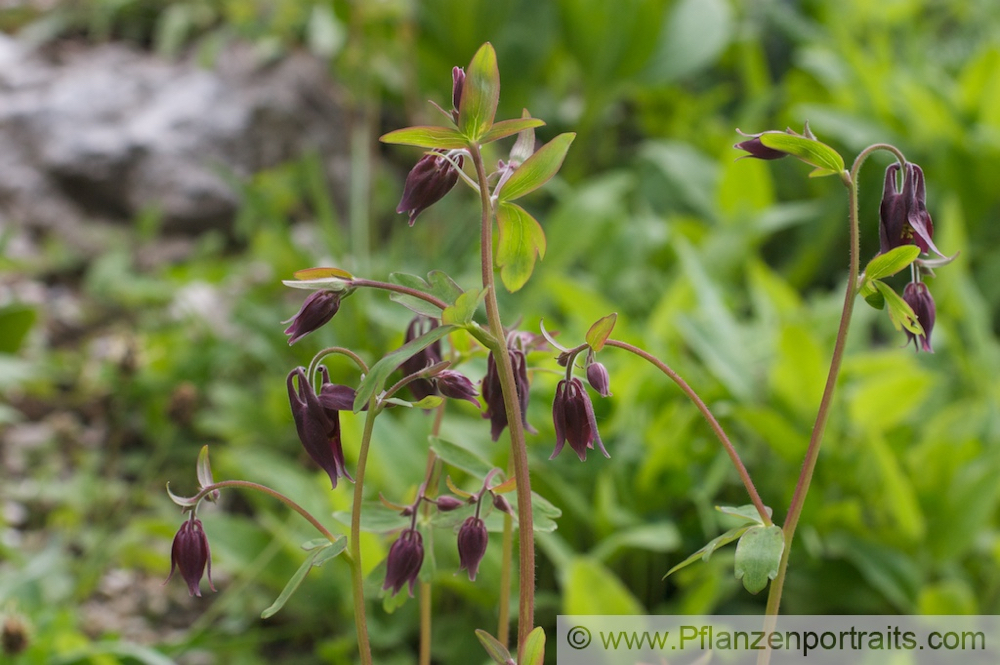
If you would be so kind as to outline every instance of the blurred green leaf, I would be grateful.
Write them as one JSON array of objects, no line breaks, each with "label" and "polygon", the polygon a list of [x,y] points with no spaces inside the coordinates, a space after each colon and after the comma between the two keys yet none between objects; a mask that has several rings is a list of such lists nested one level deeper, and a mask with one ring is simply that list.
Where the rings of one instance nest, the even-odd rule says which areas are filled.
[{"label": "blurred green leaf", "polygon": [[735,561],[735,577],[741,579],[745,588],[754,595],[765,588],[768,582],[776,577],[785,542],[782,529],[775,524],[768,527],[756,526],[749,529],[741,536],[737,545]]},{"label": "blurred green leaf", "polygon": [[[756,507],[752,503],[738,507],[724,506],[715,506],[715,509],[723,514],[735,517],[753,524],[763,525],[762,519]],[[772,513],[771,509],[767,508],[769,518]]]},{"label": "blurred green leaf", "polygon": [[450,466],[468,472],[475,478],[482,479],[495,467],[472,451],[459,445],[438,437],[430,437],[431,448],[440,459]]},{"label": "blurred green leaf", "polygon": [[474,315],[485,299],[488,292],[486,288],[479,291],[468,291],[460,295],[456,300],[454,305],[450,306],[443,311],[441,317],[442,323],[458,326],[463,326],[470,323],[473,319]]},{"label": "blurred green leaf", "polygon": [[500,189],[497,195],[501,203],[515,200],[539,188],[547,182],[558,172],[573,141],[576,137],[576,133],[564,133],[557,136],[536,151],[518,167]]},{"label": "blurred green leaf", "polygon": [[877,255],[869,262],[864,271],[864,276],[869,280],[878,280],[895,274],[907,267],[919,256],[921,249],[915,245],[904,245],[893,249],[886,253]]},{"label": "blurred green leaf", "polygon": [[508,291],[515,292],[522,288],[532,274],[536,259],[544,257],[546,246],[545,234],[538,222],[526,211],[516,204],[501,201],[496,212],[499,228],[499,241],[496,260],[501,269],[501,280]]},{"label": "blurred green leaf", "polygon": [[512,119],[505,120],[494,123],[492,127],[481,139],[481,144],[486,144],[526,130],[537,127],[544,126],[546,123],[539,118],[530,118]]},{"label": "blurred green leaf", "polygon": [[20,304],[10,304],[0,308],[0,354],[14,354],[19,351],[27,335],[33,327],[38,315],[33,307]]},{"label": "blurred green leaf", "polygon": [[[429,272],[426,280],[418,276],[405,273],[395,272],[390,274],[389,279],[391,283],[414,289],[431,295],[446,303],[452,304],[462,295],[463,291],[447,274],[439,270]],[[441,317],[441,309],[423,299],[396,292],[391,292],[390,299],[419,314],[433,318]]]},{"label": "blurred green leaf", "polygon": [[499,99],[500,79],[496,53],[492,45],[488,42],[481,46],[472,59],[465,72],[466,76],[460,102],[458,123],[460,133],[470,142],[481,142],[493,125]]},{"label": "blurred green leaf", "polygon": [[609,614],[638,615],[645,613],[642,605],[616,575],[599,562],[589,557],[575,556],[561,573],[563,593],[562,613],[583,615],[600,614]]},{"label": "blurred green leaf", "polygon": [[587,343],[594,352],[598,352],[602,350],[615,325],[617,318],[617,313],[613,313],[600,319],[589,328],[586,337]]},{"label": "blurred green leaf", "polygon": [[662,85],[690,75],[709,65],[720,56],[730,42],[734,28],[731,6],[724,0],[681,0],[672,6],[663,24],[656,51],[639,77],[646,83],[652,85]]}]

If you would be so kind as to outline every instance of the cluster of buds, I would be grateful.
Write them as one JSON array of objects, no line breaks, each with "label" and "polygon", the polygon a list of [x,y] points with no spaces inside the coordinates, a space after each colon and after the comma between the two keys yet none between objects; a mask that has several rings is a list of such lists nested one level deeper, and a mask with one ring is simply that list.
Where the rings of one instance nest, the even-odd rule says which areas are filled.
[{"label": "cluster of buds", "polygon": [[[430,395],[440,395],[448,398],[469,401],[479,409],[478,394],[471,380],[459,372],[449,369],[443,369],[435,372],[433,376],[427,378],[419,377],[412,380],[407,385],[416,400],[421,400]],[[403,362],[401,368],[404,374],[409,375],[418,374],[443,362],[440,342],[436,341]],[[405,333],[405,342],[408,343],[438,326],[436,319],[418,315],[409,324]]]}]

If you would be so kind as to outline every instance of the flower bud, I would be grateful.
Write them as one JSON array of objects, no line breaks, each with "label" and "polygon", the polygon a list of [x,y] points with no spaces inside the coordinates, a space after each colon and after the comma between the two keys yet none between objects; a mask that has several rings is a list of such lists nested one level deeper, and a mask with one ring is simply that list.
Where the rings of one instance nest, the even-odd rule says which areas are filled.
[{"label": "flower bud", "polygon": [[473,516],[466,519],[460,528],[458,535],[457,542],[460,561],[460,570],[467,570],[470,580],[474,581],[478,572],[478,568],[486,552],[488,541],[488,532],[482,519]]},{"label": "flower bud", "polygon": [[211,558],[209,544],[200,520],[194,518],[192,513],[192,517],[184,522],[173,539],[171,555],[171,569],[165,584],[172,578],[175,570],[179,569],[188,587],[190,595],[201,597],[200,586],[201,579],[207,569],[210,588],[215,591],[211,576]]},{"label": "flower bud", "polygon": [[764,160],[774,160],[786,157],[789,153],[765,146],[760,139],[763,134],[770,133],[784,133],[776,130],[754,134],[747,134],[737,129],[738,133],[747,138],[747,140],[734,144],[734,148],[746,151],[748,154],[741,157],[751,157]]},{"label": "flower bud", "polygon": [[313,291],[307,298],[296,315],[282,323],[291,323],[283,333],[290,336],[287,344],[292,345],[303,337],[326,324],[339,310],[341,293],[327,290]]},{"label": "flower bud", "polygon": [[[288,375],[286,382],[291,409],[300,441],[308,454],[330,477],[332,488],[336,488],[339,476],[352,479],[346,468],[342,444],[339,411],[348,409],[353,405],[354,391],[348,387],[335,385],[330,382],[326,367],[321,368],[324,378],[320,396],[314,392],[303,367],[297,367]],[[295,383],[296,377],[298,382],[297,389]]]},{"label": "flower bud", "polygon": [[908,338],[907,343],[914,340],[917,351],[922,350],[933,353],[930,338],[935,321],[936,307],[933,299],[925,284],[921,282],[911,282],[904,289],[903,298],[913,310],[924,332],[922,335],[916,335],[908,330],[905,330]]},{"label": "flower bud", "polygon": [[[441,199],[454,187],[459,177],[457,170],[441,151],[425,154],[407,175],[402,198],[395,212],[409,214],[409,225],[412,226],[420,213]],[[459,155],[457,164],[462,165],[463,158]]]},{"label": "flower bud", "polygon": [[416,529],[405,529],[391,547],[387,558],[386,577],[382,590],[392,589],[392,595],[396,594],[404,585],[409,584],[409,595],[413,596],[413,588],[417,579],[424,555],[422,536]]},{"label": "flower bud", "polygon": [[466,76],[465,75],[464,69],[456,66],[452,70],[453,82],[453,109],[452,116],[457,124],[461,100]]},{"label": "flower bud", "polygon": [[513,515],[513,508],[507,499],[503,496],[499,494],[493,494],[493,504],[495,508],[509,515]]},{"label": "flower bud", "polygon": [[476,397],[478,393],[470,380],[462,374],[453,370],[444,370],[435,375],[435,380],[437,388],[441,395],[453,399],[461,399],[469,401],[478,408],[480,405]]},{"label": "flower bud", "polygon": [[[501,384],[494,355],[491,351],[487,359],[487,370],[482,382],[482,395],[487,407],[482,417],[491,419],[491,436],[493,441],[497,441],[508,422]],[[533,433],[537,431],[527,423],[527,410],[530,387],[527,374],[527,365],[524,352],[520,348],[509,347],[508,350],[514,375],[515,386],[522,416],[522,425],[527,432]]]},{"label": "flower bud", "polygon": [[582,462],[586,461],[586,449],[593,449],[595,440],[604,457],[610,457],[601,440],[597,428],[596,421],[590,399],[581,381],[577,377],[568,380],[564,379],[557,386],[553,406],[553,420],[557,438],[556,446],[550,458],[555,458],[561,451],[567,440]]},{"label": "flower bud", "polygon": [[448,512],[462,507],[467,504],[456,497],[448,495],[444,495],[437,498],[435,502],[439,511]]},{"label": "flower bud", "polygon": [[586,374],[589,383],[594,390],[603,397],[607,397],[611,396],[609,388],[609,376],[606,368],[602,363],[594,361],[587,365]]}]

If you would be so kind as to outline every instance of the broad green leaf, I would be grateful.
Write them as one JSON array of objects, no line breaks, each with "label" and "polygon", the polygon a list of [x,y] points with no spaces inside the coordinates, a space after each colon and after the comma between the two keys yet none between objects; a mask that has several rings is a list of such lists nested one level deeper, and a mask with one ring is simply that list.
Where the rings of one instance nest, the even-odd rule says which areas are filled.
[{"label": "broad green leaf", "polygon": [[538,626],[529,633],[524,646],[522,656],[522,665],[543,665],[544,661],[545,643],[545,634],[542,626]]},{"label": "broad green leaf", "polygon": [[562,516],[562,511],[542,496],[532,490],[532,510],[534,531],[539,532],[553,532],[558,528],[555,520]]},{"label": "broad green leaf", "polygon": [[[722,506],[716,506],[715,509],[721,513],[739,518],[755,524],[763,524],[760,514],[753,504],[749,504],[738,507]],[[771,516],[772,512],[771,508],[765,506],[769,517]]]},{"label": "broad green leaf", "polygon": [[536,127],[544,126],[545,122],[540,119],[527,117],[527,118],[505,120],[495,123],[492,127],[482,138],[480,144],[486,144],[504,138],[523,131],[530,131]]},{"label": "broad green leaf", "polygon": [[505,646],[489,633],[481,629],[476,629],[475,633],[480,642],[492,660],[499,665],[509,665],[514,662],[513,658]]},{"label": "broad green leaf", "polygon": [[878,280],[872,280],[875,286],[884,298],[889,313],[890,319],[897,331],[904,328],[916,335],[923,335],[923,330],[909,304],[888,285]]},{"label": "broad green leaf", "polygon": [[919,256],[921,249],[915,245],[904,245],[893,249],[886,253],[877,255],[869,262],[864,271],[864,276],[869,280],[878,280],[895,274],[907,267]]},{"label": "broad green leaf", "polygon": [[440,149],[445,150],[466,148],[469,142],[463,134],[452,128],[433,126],[415,126],[392,131],[380,137],[380,141],[385,143],[407,145],[431,149]]},{"label": "broad green leaf", "polygon": [[563,570],[563,604],[561,613],[584,615],[598,614],[623,615],[639,615],[644,613],[643,606],[617,576],[601,563],[591,557],[575,556]]},{"label": "broad green leaf", "polygon": [[445,309],[441,316],[442,323],[463,326],[471,322],[475,313],[484,300],[487,294],[487,290],[483,288],[480,292],[472,291],[468,291],[460,295],[455,302],[455,304]]},{"label": "broad green leaf", "polygon": [[398,366],[436,341],[440,340],[454,330],[456,326],[446,325],[441,325],[414,339],[386,355],[373,366],[363,380],[357,391],[353,409],[356,414],[368,403],[371,398],[382,390],[386,381]]},{"label": "broad green leaf", "polygon": [[614,328],[617,318],[617,313],[613,313],[603,317],[593,324],[586,334],[586,339],[587,343],[594,352],[598,352],[602,350],[604,345]]},{"label": "broad green leaf", "polygon": [[[37,311],[31,306],[17,303],[0,308],[0,353],[9,354],[16,354],[20,349],[37,318]],[[2,239],[0,239],[0,253],[2,253]]]},{"label": "broad green leaf", "polygon": [[812,175],[828,175],[839,174],[845,170],[843,158],[831,147],[816,140],[797,135],[780,132],[764,132],[760,137],[761,143],[766,147],[785,152],[817,168],[820,172]]},{"label": "broad green leaf", "polygon": [[[399,511],[386,506],[380,501],[365,501],[362,505],[360,525],[361,531],[372,533],[387,533],[402,528],[408,524],[410,518],[401,516]],[[335,511],[331,516],[345,526],[350,526],[352,522],[352,515],[350,511]]]},{"label": "broad green leaf", "polygon": [[575,138],[576,133],[564,133],[557,136],[535,152],[520,165],[503,185],[497,195],[500,202],[512,201],[525,195],[542,186],[558,172],[562,164],[570,146]]},{"label": "broad green leaf", "polygon": [[446,464],[467,472],[476,477],[482,479],[495,467],[474,452],[462,446],[437,437],[430,437],[431,448]]},{"label": "broad green leaf", "polygon": [[[426,280],[418,276],[405,273],[392,273],[389,277],[390,282],[429,294],[449,304],[454,303],[464,291],[443,271],[434,270],[429,273]],[[390,294],[390,299],[419,314],[433,318],[441,317],[441,310],[434,305],[422,299],[404,294],[394,292]]]},{"label": "broad green leaf", "polygon": [[735,560],[735,576],[742,581],[744,586],[750,593],[755,594],[765,588],[768,582],[776,577],[785,543],[783,530],[775,524],[769,527],[755,526],[750,528],[741,536],[737,545]]},{"label": "broad green leaf", "polygon": [[662,522],[642,525],[617,531],[601,541],[589,552],[594,558],[605,561],[622,549],[626,548],[641,549],[653,552],[666,552],[676,550],[681,544],[681,536],[676,526],[671,522]]},{"label": "broad green leaf", "polygon": [[276,600],[260,614],[262,619],[268,619],[277,613],[300,586],[311,567],[318,566],[343,552],[346,546],[346,538],[340,536],[334,544],[328,542],[327,546],[314,549],[290,579]]},{"label": "broad green leaf", "polygon": [[543,259],[546,249],[546,241],[544,232],[538,222],[526,211],[516,204],[501,202],[497,209],[497,217],[499,228],[499,242],[496,261],[501,270],[501,279],[508,291],[514,292],[523,287],[533,272],[536,256]]},{"label": "broad green leaf", "polygon": [[500,79],[496,53],[491,44],[487,42],[481,46],[466,69],[466,75],[459,108],[458,126],[461,133],[470,142],[482,141],[493,125],[499,99]]},{"label": "broad green leaf", "polygon": [[684,560],[673,567],[664,575],[664,579],[679,570],[693,563],[699,559],[703,561],[707,561],[715,550],[723,546],[740,538],[752,526],[742,526],[730,530],[715,538]]}]

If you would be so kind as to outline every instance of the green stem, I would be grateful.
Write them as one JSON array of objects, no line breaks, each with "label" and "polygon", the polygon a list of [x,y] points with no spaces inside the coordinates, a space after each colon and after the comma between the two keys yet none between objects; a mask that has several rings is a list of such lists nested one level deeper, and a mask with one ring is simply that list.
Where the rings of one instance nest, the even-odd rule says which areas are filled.
[{"label": "green stem", "polygon": [[[420,631],[419,665],[430,665],[431,661],[432,611],[432,583],[421,581],[419,585]],[[426,496],[433,498],[437,494],[436,490],[439,479],[442,463],[433,450],[429,449],[425,477]],[[442,402],[435,411],[435,417],[431,432],[432,436],[437,437],[440,433],[441,426],[447,402]],[[425,517],[429,519],[432,508],[431,504],[424,502],[423,508]]]},{"label": "green stem", "polygon": [[375,419],[379,412],[377,397],[373,396],[369,403],[360,447],[355,475],[355,486],[352,509],[350,541],[349,550],[354,563],[352,567],[352,592],[355,608],[355,620],[361,661],[365,665],[372,665],[371,649],[367,626],[365,602],[363,588],[363,571],[361,563],[360,542],[361,530],[360,526],[366,465]]},{"label": "green stem", "polygon": [[398,293],[421,299],[443,310],[447,308],[448,304],[441,300],[427,293],[411,288],[400,285],[372,280],[358,278],[354,278],[350,281],[353,286],[375,288]]},{"label": "green stem", "polygon": [[341,347],[327,347],[316,354],[311,361],[306,374],[307,377],[310,382],[315,382],[315,375],[321,361],[327,356],[336,354],[345,356],[349,358],[357,364],[362,373],[367,374],[369,369],[366,363],[355,353],[349,349]]},{"label": "green stem", "polygon": [[[849,271],[841,318],[827,379],[799,477],[783,528],[785,544],[780,561],[777,575],[770,586],[766,610],[765,630],[773,630],[779,611],[793,538],[801,515],[815,469],[828,420],[833,398],[842,363],[858,288],[857,282],[860,266],[859,212],[857,179],[861,166],[869,155],[878,150],[885,150],[893,153],[902,164],[906,163],[905,156],[894,146],[879,143],[868,147],[857,156],[849,174],[842,174],[842,180],[849,191],[849,230],[850,234]],[[764,650],[758,660],[759,665],[767,665],[770,661],[770,650]]]},{"label": "green stem", "polygon": [[518,661],[522,660],[522,650],[534,625],[535,555],[531,492],[527,452],[522,417],[510,356],[507,350],[505,336],[497,302],[492,250],[493,228],[493,211],[483,159],[478,143],[469,147],[479,183],[482,210],[481,227],[481,255],[482,283],[486,293],[486,310],[489,329],[495,341],[493,352],[505,406],[511,443],[511,461],[515,476],[518,505],[519,573]]},{"label": "green stem", "polygon": [[728,454],[765,526],[772,525],[771,518],[746,468],[730,440],[714,415],[697,393],[673,370],[661,360],[646,351],[628,343],[608,338],[604,345],[622,349],[632,353],[644,359],[652,364],[674,381],[695,405],[708,423]]}]

